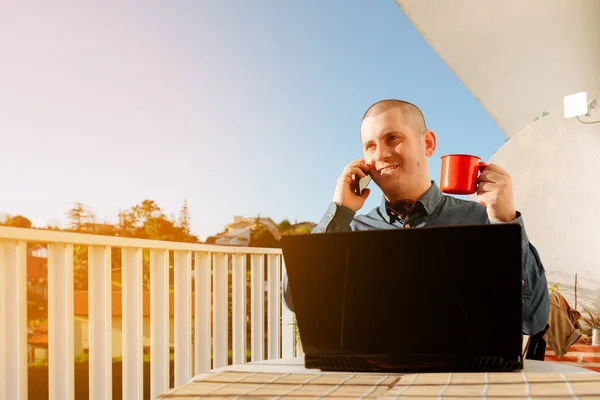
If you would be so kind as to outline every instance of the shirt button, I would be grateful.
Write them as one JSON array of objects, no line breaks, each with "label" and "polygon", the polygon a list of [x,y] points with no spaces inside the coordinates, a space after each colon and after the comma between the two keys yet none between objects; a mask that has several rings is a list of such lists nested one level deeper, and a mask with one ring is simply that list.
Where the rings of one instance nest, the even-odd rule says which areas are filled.
[{"label": "shirt button", "polygon": [[331,213],[328,213],[328,215],[331,219],[333,217],[333,213],[329,212]]}]

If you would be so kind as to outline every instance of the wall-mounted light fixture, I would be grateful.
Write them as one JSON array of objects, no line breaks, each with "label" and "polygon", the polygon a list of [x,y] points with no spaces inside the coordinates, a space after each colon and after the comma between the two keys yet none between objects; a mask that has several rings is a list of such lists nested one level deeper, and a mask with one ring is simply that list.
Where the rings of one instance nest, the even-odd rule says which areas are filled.
[{"label": "wall-mounted light fixture", "polygon": [[581,119],[580,116],[585,116],[589,117],[592,109],[598,108],[598,105],[595,100],[588,102],[588,97],[586,92],[581,92],[565,96],[564,96],[563,100],[564,108],[564,118],[571,118],[575,117],[581,122],[585,124],[591,124],[600,123],[600,120],[596,121],[586,121]]}]

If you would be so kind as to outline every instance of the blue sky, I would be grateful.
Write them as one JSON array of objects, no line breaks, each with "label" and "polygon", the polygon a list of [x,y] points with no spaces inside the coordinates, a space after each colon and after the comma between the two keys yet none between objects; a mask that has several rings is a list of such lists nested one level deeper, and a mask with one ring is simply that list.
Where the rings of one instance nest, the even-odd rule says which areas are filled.
[{"label": "blue sky", "polygon": [[[278,222],[285,218],[318,222],[331,200],[337,177],[347,163],[361,156],[359,125],[362,114],[371,103],[384,98],[400,98],[417,104],[424,112],[428,126],[438,135],[438,149],[430,161],[431,178],[439,182],[440,155],[456,152],[478,154],[486,161],[503,143],[506,138],[488,114],[431,49],[393,0],[354,1],[312,0],[300,2],[275,0],[183,1],[107,2],[88,3],[67,2],[3,5],[0,14],[0,42],[4,57],[0,67],[0,169],[4,188],[0,212],[27,215],[37,227],[56,219],[65,226],[65,213],[75,200],[86,204],[101,218],[114,222],[119,211],[149,198],[157,201],[167,214],[177,214],[186,198],[192,215],[192,230],[203,239],[219,231],[237,215],[269,216]],[[374,189],[362,212],[379,204],[381,191]]]}]

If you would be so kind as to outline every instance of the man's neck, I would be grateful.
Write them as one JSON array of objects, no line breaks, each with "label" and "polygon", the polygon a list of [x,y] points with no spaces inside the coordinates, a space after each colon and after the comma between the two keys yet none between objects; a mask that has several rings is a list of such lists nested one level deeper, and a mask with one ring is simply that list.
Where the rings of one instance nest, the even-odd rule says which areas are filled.
[{"label": "man's neck", "polygon": [[384,193],[385,197],[388,202],[393,203],[400,200],[409,200],[416,201],[422,197],[425,192],[427,192],[432,185],[430,180],[425,181],[420,184],[406,190],[399,190],[393,193]]}]

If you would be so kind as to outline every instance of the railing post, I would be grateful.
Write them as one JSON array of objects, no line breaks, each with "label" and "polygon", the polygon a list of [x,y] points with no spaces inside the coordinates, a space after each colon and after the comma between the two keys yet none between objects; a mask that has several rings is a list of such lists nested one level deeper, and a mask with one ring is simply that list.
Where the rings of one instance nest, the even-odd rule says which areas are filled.
[{"label": "railing post", "polygon": [[228,266],[228,254],[215,254],[215,267],[213,273],[213,364],[213,368],[218,368],[227,366],[228,362]]},{"label": "railing post", "polygon": [[280,259],[280,255],[276,254],[268,254],[268,319],[267,323],[268,331],[268,359],[275,359],[279,358],[280,340]]},{"label": "railing post", "polygon": [[175,369],[174,384],[176,387],[186,384],[191,378],[192,371],[191,356],[191,296],[191,251],[175,251],[174,256],[174,330]]},{"label": "railing post", "polygon": [[112,305],[111,270],[111,247],[90,246],[88,250],[88,278],[89,296],[88,300],[89,314],[89,397],[92,400],[107,400],[112,399]]},{"label": "railing post", "polygon": [[142,400],[143,396],[143,297],[143,254],[142,249],[130,248],[123,248],[122,253],[122,289],[123,323],[122,339],[123,337],[122,354],[123,361],[122,370],[123,399]]},{"label": "railing post", "polygon": [[74,313],[73,306],[74,301],[73,292],[73,244],[50,244],[48,254],[48,327],[49,349],[48,359],[49,379],[49,400],[74,400]]},{"label": "railing post", "polygon": [[210,346],[211,342],[210,323],[211,268],[212,254],[207,252],[199,252],[195,254],[195,286],[194,290],[195,296],[195,374],[208,371],[211,367]]},{"label": "railing post", "polygon": [[232,340],[232,360],[233,364],[241,364],[246,362],[246,255],[240,254],[234,254],[233,259],[232,299],[232,331],[233,335]]},{"label": "railing post", "polygon": [[27,399],[28,390],[27,383],[27,289],[27,245],[25,241],[0,241],[0,324],[1,328],[0,339],[0,399]]},{"label": "railing post", "polygon": [[152,249],[150,252],[150,346],[151,360],[150,385],[151,399],[155,399],[158,396],[166,392],[169,388],[169,271],[169,251]]},{"label": "railing post", "polygon": [[264,255],[258,254],[252,254],[251,259],[251,362],[264,360]]}]

